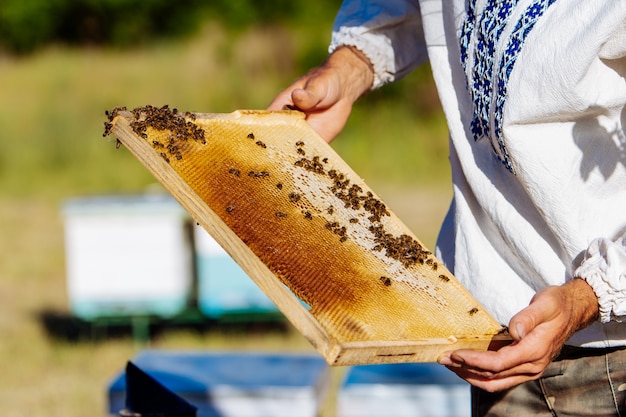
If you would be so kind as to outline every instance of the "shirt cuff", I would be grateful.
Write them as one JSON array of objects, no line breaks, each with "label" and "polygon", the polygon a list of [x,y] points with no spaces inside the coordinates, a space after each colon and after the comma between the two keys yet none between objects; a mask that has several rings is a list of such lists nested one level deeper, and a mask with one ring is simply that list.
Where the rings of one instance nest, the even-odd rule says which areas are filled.
[{"label": "shirt cuff", "polygon": [[612,321],[621,322],[626,314],[626,232],[621,237],[614,241],[604,238],[599,238],[592,241],[584,255],[584,259],[580,265],[574,272],[574,276],[584,279],[593,289],[598,299],[600,320],[603,324]]},{"label": "shirt cuff", "polygon": [[371,90],[381,87],[383,85],[394,81],[395,68],[389,68],[389,62],[394,63],[393,49],[388,38],[380,35],[369,32],[367,28],[362,26],[350,27],[342,26],[339,30],[332,33],[331,43],[329,47],[329,53],[331,53],[340,46],[350,46],[354,47],[363,53],[369,60],[374,71],[374,78]]}]

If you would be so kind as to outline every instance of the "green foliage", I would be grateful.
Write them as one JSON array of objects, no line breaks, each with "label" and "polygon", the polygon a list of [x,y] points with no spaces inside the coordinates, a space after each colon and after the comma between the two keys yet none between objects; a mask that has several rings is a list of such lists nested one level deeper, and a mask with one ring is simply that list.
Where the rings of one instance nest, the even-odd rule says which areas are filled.
[{"label": "green foliage", "polygon": [[[255,24],[234,29],[215,19],[207,21],[196,35],[173,42],[152,42],[140,48],[48,48],[18,59],[5,58],[0,67],[0,150],[0,197],[42,195],[57,198],[73,194],[137,192],[156,182],[138,161],[123,148],[116,150],[112,138],[102,139],[104,111],[117,106],[169,105],[184,110],[204,112],[230,112],[236,109],[263,109],[275,94],[312,66],[320,64],[325,56],[333,17],[315,19],[301,10],[298,19]],[[399,82],[367,95],[354,109],[353,115],[341,136],[332,144],[354,169],[370,183],[389,181],[398,184],[411,185],[418,181],[444,183],[449,176],[447,159],[447,133],[429,70],[425,66]]]},{"label": "green foliage", "polygon": [[255,24],[271,24],[281,21],[305,22],[314,15],[319,19],[330,20],[341,2],[334,0],[317,0],[313,7],[303,7],[297,2],[286,0],[260,1],[250,0],[107,0],[3,0],[0,4],[0,46],[12,53],[22,54],[31,52],[50,43],[113,45],[119,47],[135,46],[155,39],[175,37],[195,32],[208,17],[219,20],[228,28],[239,30]]},{"label": "green foliage", "polygon": [[50,16],[58,14],[59,6],[59,0],[44,1],[38,2],[14,0],[4,0],[0,5],[0,43],[7,48],[15,52],[23,52],[31,50],[49,40],[54,34],[56,29],[53,21]]},{"label": "green foliage", "polygon": [[120,46],[135,45],[156,37],[174,36],[191,32],[199,26],[203,16],[201,12],[204,2],[200,0],[179,0],[175,2],[167,0],[4,0],[0,5],[0,41],[6,50],[16,53],[24,53],[31,52],[51,42],[59,42],[71,44],[108,44]]}]

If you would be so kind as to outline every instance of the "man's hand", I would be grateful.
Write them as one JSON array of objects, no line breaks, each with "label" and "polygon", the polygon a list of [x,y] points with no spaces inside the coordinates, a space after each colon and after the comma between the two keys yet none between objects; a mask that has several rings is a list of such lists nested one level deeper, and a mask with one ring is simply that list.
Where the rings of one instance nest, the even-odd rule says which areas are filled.
[{"label": "man's hand", "polygon": [[328,142],[332,140],[341,132],[347,121],[355,101],[372,87],[373,79],[373,71],[369,62],[359,51],[350,47],[340,47],[330,55],[323,65],[310,71],[276,96],[269,106],[267,110],[280,110],[286,108],[293,108],[303,111],[309,124]]},{"label": "man's hand", "polygon": [[559,352],[563,345],[574,332],[587,326],[596,319],[598,312],[597,298],[589,285],[581,279],[574,279],[561,286],[551,286],[537,293],[528,307],[517,314],[510,320],[509,331],[514,340],[512,344],[495,351],[480,352],[469,350],[461,350],[445,353],[439,358],[439,362],[473,385],[490,392],[498,391],[510,388],[521,383],[539,378],[552,360]]}]

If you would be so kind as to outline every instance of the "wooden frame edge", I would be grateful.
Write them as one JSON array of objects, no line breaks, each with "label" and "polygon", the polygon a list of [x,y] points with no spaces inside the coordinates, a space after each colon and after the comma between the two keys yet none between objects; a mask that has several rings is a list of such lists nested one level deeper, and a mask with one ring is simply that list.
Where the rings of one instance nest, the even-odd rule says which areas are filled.
[{"label": "wooden frame edge", "polygon": [[240,266],[262,290],[276,305],[298,331],[325,357],[331,355],[337,343],[291,292],[288,288],[278,281],[274,275],[248,247],[194,191],[180,177],[172,167],[152,149],[146,141],[137,137],[125,116],[124,112],[114,119],[112,132],[127,149],[135,156],[166,189],[217,242],[231,257],[235,251],[246,258],[246,262],[239,262]]}]

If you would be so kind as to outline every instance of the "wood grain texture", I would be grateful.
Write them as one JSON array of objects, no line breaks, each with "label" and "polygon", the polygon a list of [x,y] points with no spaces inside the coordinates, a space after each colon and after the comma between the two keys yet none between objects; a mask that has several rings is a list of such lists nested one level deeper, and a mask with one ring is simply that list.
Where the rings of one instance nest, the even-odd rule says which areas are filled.
[{"label": "wood grain texture", "polygon": [[484,350],[509,341],[503,329],[345,162],[308,125],[300,112],[237,111],[230,114],[182,114],[169,109],[148,107],[130,112],[114,111],[108,127],[118,138],[232,257],[331,365],[434,361],[442,352],[462,347]]}]

